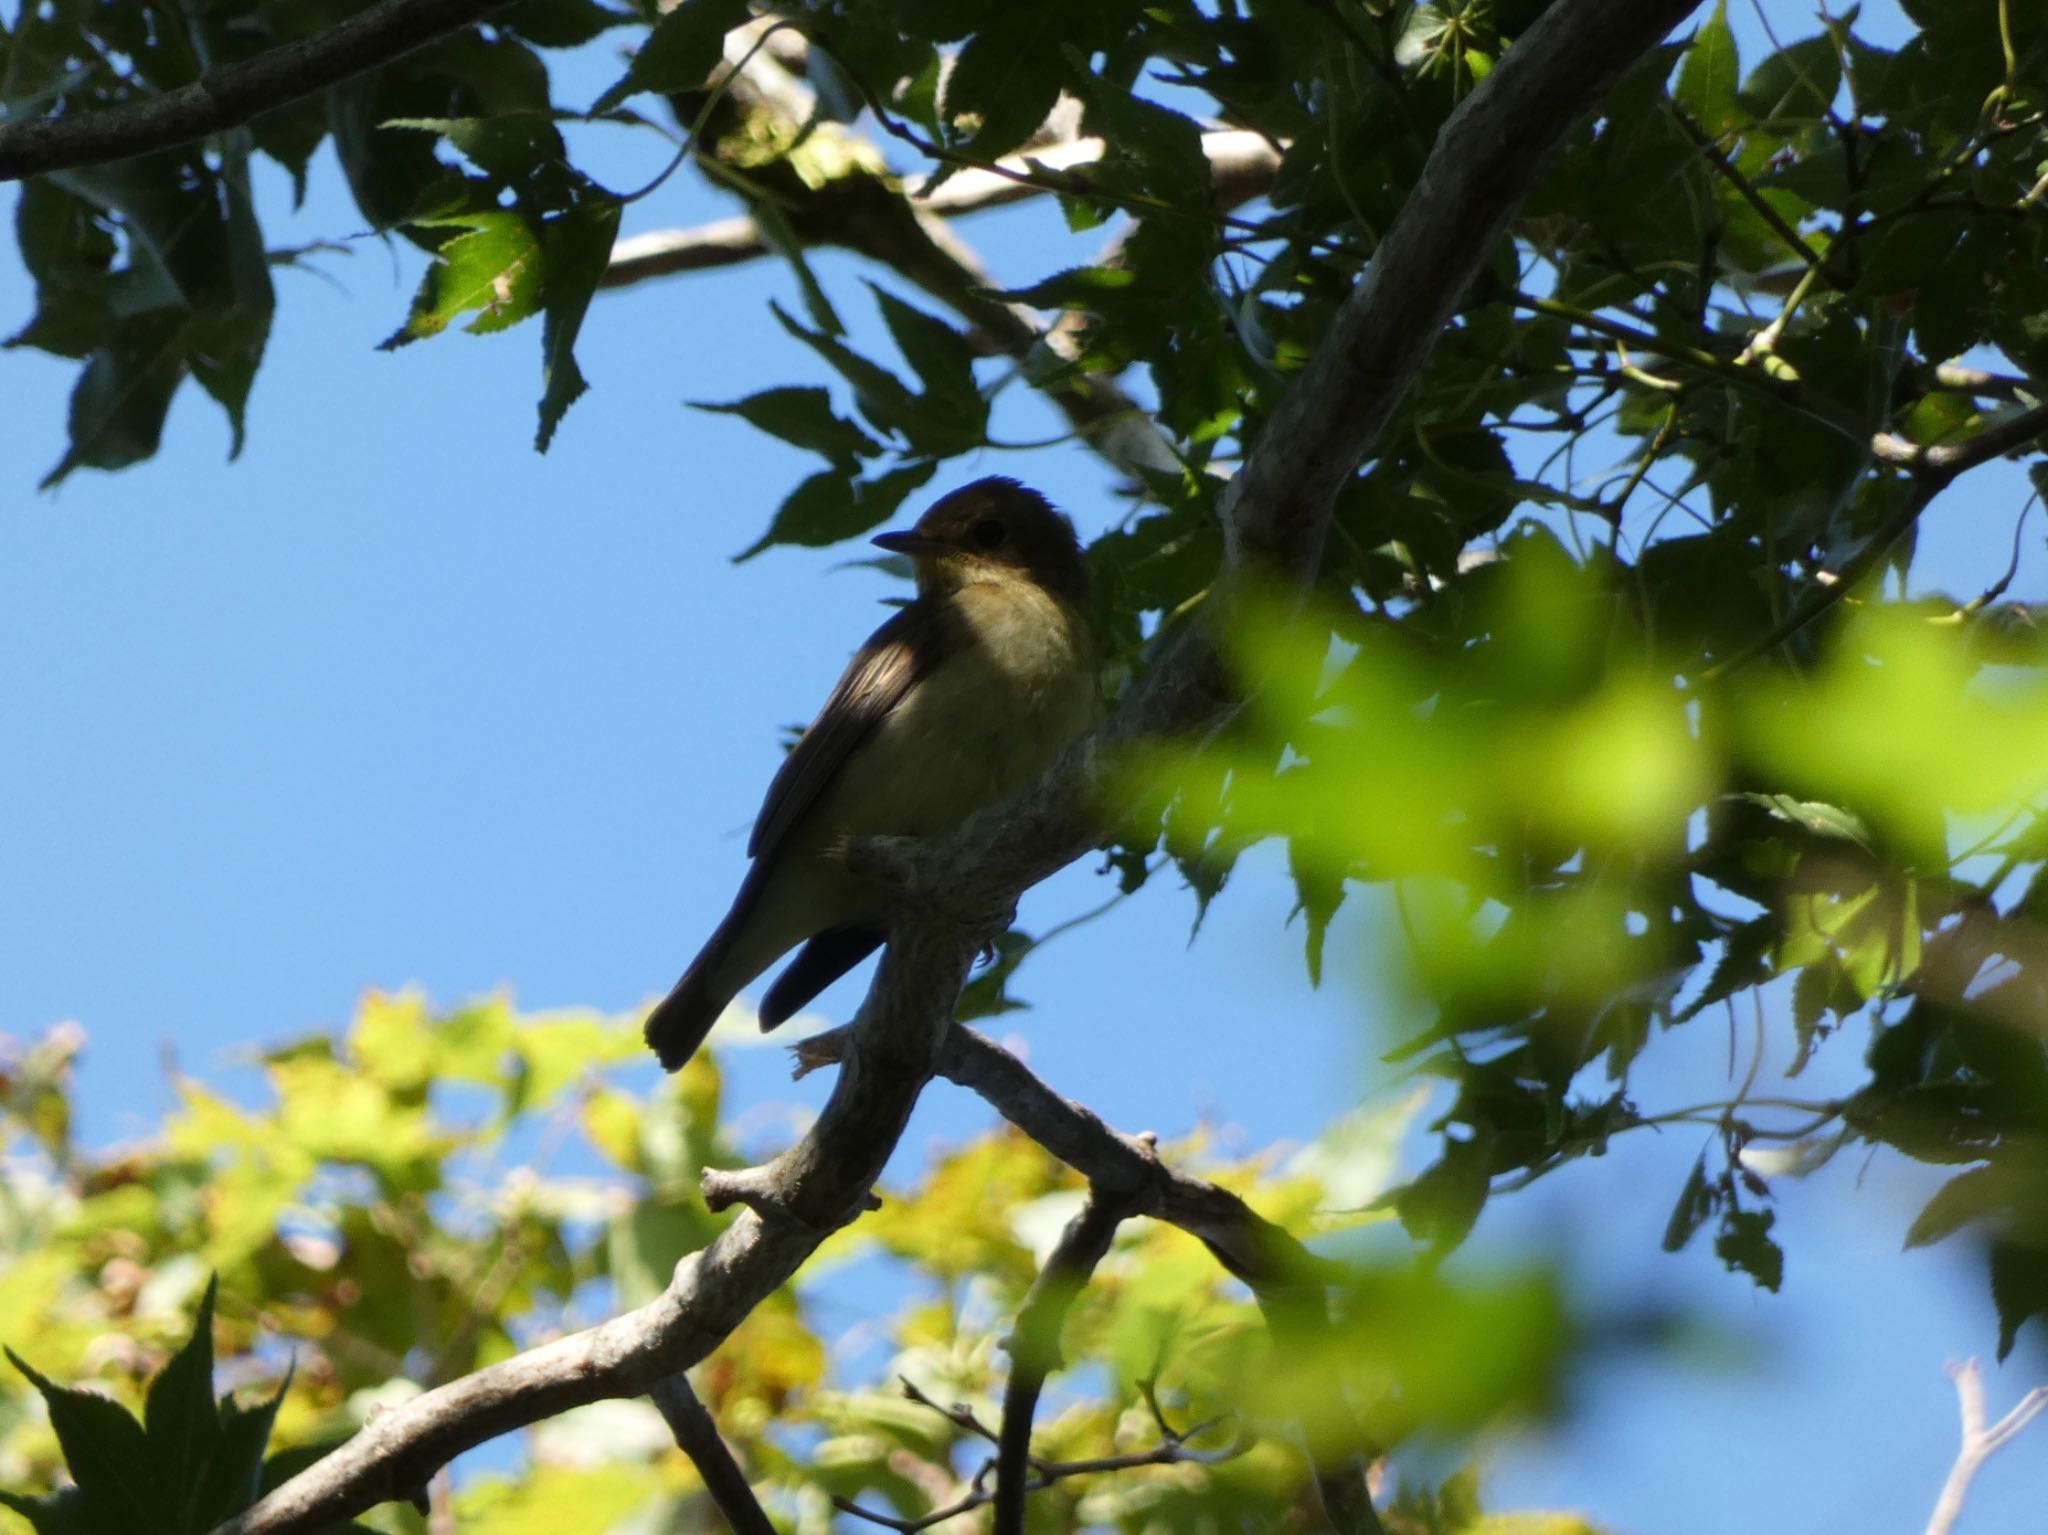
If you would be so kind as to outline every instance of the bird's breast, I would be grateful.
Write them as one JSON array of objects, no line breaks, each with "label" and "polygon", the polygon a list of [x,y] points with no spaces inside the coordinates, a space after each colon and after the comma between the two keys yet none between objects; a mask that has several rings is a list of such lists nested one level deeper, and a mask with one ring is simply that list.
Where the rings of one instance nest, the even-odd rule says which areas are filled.
[{"label": "bird's breast", "polygon": [[1024,582],[988,582],[962,588],[950,594],[956,639],[943,660],[915,685],[848,762],[832,806],[821,818],[844,835],[925,835],[940,831],[1025,785],[1045,769],[1065,743],[1093,722],[1100,709],[1095,650],[1085,619],[1040,588]]}]

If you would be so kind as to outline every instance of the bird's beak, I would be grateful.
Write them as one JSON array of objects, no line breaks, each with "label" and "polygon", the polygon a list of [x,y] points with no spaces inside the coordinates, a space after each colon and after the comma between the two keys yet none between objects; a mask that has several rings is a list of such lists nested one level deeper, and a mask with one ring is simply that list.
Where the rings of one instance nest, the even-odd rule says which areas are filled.
[{"label": "bird's beak", "polygon": [[910,556],[938,554],[946,547],[941,542],[913,530],[887,532],[872,537],[871,543],[891,552]]}]

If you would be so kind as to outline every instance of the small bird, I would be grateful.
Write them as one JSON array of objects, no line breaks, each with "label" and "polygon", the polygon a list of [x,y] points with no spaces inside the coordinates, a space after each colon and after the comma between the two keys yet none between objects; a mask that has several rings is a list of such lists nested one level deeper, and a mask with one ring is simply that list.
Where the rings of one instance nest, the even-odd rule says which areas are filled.
[{"label": "small bird", "polygon": [[918,595],[867,639],[772,781],[749,841],[750,869],[727,916],[645,1024],[645,1038],[669,1071],[688,1061],[736,994],[801,943],[797,956],[768,989],[758,1014],[764,1031],[783,1022],[885,941],[890,905],[888,891],[849,872],[843,854],[851,840],[881,835],[931,836],[1032,781],[1100,712],[1099,664],[1089,617],[1089,576],[1072,524],[1036,492],[1011,479],[992,476],[937,500],[911,531],[879,534],[872,542],[912,559]]}]

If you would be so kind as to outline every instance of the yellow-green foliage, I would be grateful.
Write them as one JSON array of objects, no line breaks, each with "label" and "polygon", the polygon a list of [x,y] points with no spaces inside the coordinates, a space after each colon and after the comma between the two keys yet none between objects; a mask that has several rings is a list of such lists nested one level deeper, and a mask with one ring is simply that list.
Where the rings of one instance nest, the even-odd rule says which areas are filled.
[{"label": "yellow-green foliage", "polygon": [[[520,1016],[503,997],[438,1012],[416,993],[370,994],[342,1034],[294,1041],[262,1057],[265,1092],[247,1103],[181,1078],[174,1110],[148,1139],[103,1152],[72,1144],[66,1093],[81,1034],[63,1029],[6,1059],[0,1302],[7,1340],[44,1374],[139,1407],[144,1386],[183,1342],[207,1274],[219,1272],[218,1381],[253,1403],[286,1379],[272,1450],[318,1445],[352,1432],[372,1410],[648,1296],[721,1225],[695,1192],[702,1167],[735,1162],[737,1148],[718,1122],[719,1068],[709,1053],[641,1099],[609,1078],[640,1051],[631,1023],[589,1014]],[[1182,1431],[1198,1459],[1068,1477],[1038,1496],[1033,1529],[1177,1532],[1295,1523],[1309,1494],[1294,1435],[1302,1371],[1335,1372],[1371,1408],[1374,1432],[1462,1431],[1545,1412],[1570,1336],[1541,1276],[1503,1276],[1467,1287],[1368,1269],[1337,1295],[1341,1323],[1323,1358],[1279,1358],[1255,1305],[1198,1242],[1167,1226],[1133,1220],[1073,1308],[1035,1447],[1049,1461],[1143,1454]],[[769,1505],[793,1530],[825,1531],[835,1496],[913,1516],[958,1496],[991,1449],[951,1412],[957,1403],[995,1424],[1008,1360],[1001,1343],[1026,1289],[1082,1194],[1077,1178],[1013,1129],[994,1128],[946,1152],[830,1244],[798,1290],[773,1296],[696,1373],[699,1387]],[[463,1528],[589,1535],[662,1528],[702,1490],[649,1403],[601,1403],[530,1431],[517,1464],[494,1459],[446,1493]],[[1203,1137],[1165,1148],[1303,1236],[1386,1218],[1360,1210],[1392,1171],[1392,1146],[1421,1103],[1413,1094],[1283,1158],[1223,1159]],[[0,1488],[26,1494],[59,1485],[62,1461],[46,1415],[25,1378],[0,1382]],[[872,1316],[850,1314],[832,1276],[863,1257],[894,1265],[896,1299]],[[421,1531],[420,1516],[395,1504],[369,1516],[382,1530]]]}]

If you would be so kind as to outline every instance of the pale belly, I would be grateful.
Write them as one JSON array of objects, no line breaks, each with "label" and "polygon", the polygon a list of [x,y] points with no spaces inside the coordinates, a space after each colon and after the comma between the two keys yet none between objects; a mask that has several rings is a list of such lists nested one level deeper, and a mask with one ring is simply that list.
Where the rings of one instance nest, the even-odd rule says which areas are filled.
[{"label": "pale belly", "polygon": [[1035,588],[1018,593],[967,587],[954,598],[969,605],[968,619],[983,641],[940,665],[880,724],[843,767],[838,779],[792,832],[731,963],[740,985],[797,943],[830,926],[883,919],[890,905],[888,892],[849,875],[842,860],[847,842],[872,835],[932,836],[1024,787],[1045,770],[1065,744],[1095,722],[1101,710],[1093,641],[1082,621]]},{"label": "pale belly", "polygon": [[975,811],[1015,792],[1043,772],[1066,743],[1092,723],[1100,710],[1093,647],[1081,623],[1036,590],[1021,598],[998,591],[981,601],[970,587],[955,600],[973,603],[972,621],[984,640],[937,668],[882,723],[847,765],[842,780],[819,806],[816,823],[841,835],[928,835],[951,827]]}]

